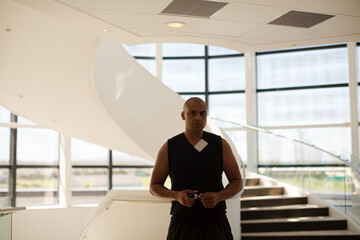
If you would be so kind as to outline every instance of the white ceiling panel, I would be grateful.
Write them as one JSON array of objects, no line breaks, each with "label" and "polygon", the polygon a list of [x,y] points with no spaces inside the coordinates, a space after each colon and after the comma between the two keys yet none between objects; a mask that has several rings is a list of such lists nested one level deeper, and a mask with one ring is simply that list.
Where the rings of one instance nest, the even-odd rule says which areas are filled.
[{"label": "white ceiling panel", "polygon": [[290,8],[294,7],[299,1],[297,0],[259,0],[233,0],[230,2],[245,3],[256,5],[271,6],[275,7]]},{"label": "white ceiling panel", "polygon": [[95,9],[98,8],[99,2],[99,0],[54,0],[56,1],[60,3],[61,3],[77,8],[91,8]]},{"label": "white ceiling panel", "polygon": [[360,1],[358,0],[315,0],[317,1],[311,0],[301,0],[303,1],[298,1],[298,3],[296,6],[297,9],[307,11],[319,13],[334,14],[345,15],[356,16],[360,16]]},{"label": "white ceiling panel", "polygon": [[119,0],[98,0],[99,2],[99,9],[106,10],[112,10],[126,12],[131,12],[152,13],[156,14],[161,12],[171,1],[172,0],[153,0],[149,1],[139,0],[125,0],[127,1]]},{"label": "white ceiling panel", "polygon": [[319,30],[335,32],[339,33],[339,35],[346,34],[356,33],[360,33],[360,18],[355,17],[341,16],[335,16],[335,17],[317,25],[312,28]]},{"label": "white ceiling panel", "polygon": [[258,5],[238,3],[231,3],[226,6],[213,17],[213,19],[244,22],[245,23],[256,23],[260,24],[263,23],[267,23],[280,16],[284,14],[288,11],[286,8],[272,7]]},{"label": "white ceiling panel", "polygon": [[296,36],[305,32],[307,30],[303,28],[298,28],[282,26],[272,25],[262,25],[252,30],[247,33],[242,35],[243,37],[248,38],[253,38],[257,39],[279,41],[283,42],[284,41],[288,41],[296,39]]}]

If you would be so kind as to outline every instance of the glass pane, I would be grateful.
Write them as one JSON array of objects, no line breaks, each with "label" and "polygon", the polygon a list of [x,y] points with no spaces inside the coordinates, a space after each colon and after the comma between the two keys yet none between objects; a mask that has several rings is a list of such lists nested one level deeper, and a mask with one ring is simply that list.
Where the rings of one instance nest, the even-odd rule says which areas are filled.
[{"label": "glass pane", "polygon": [[333,49],[307,50],[296,52],[290,52],[273,54],[259,55],[257,57],[257,67],[258,89],[288,87],[305,86],[331,84],[344,83],[348,83],[348,67],[347,48],[337,48]]},{"label": "glass pane", "polygon": [[170,57],[189,56],[204,56],[205,54],[205,47],[206,46],[197,44],[179,43],[163,43],[162,46],[162,51],[163,57]]},{"label": "glass pane", "polygon": [[320,89],[298,90],[287,91],[261,92],[258,93],[258,114],[259,125],[265,126],[294,125],[319,124],[323,124],[342,123],[350,121],[349,102],[349,91],[347,87],[343,87],[339,88],[328,88]]},{"label": "glass pane", "polygon": [[233,149],[233,151],[236,150],[244,164],[248,163],[247,162],[247,136],[246,131],[238,130],[227,130],[225,129],[226,134],[228,135],[235,146],[236,149]]},{"label": "glass pane", "polygon": [[10,128],[0,127],[0,165],[3,164],[9,164],[10,154]]},{"label": "glass pane", "polygon": [[17,135],[17,164],[58,164],[59,152],[59,134],[53,130],[43,129],[22,128],[18,128]]},{"label": "glass pane", "polygon": [[145,44],[131,45],[127,45],[123,44],[123,47],[128,51],[130,55],[134,56],[151,57],[155,57],[156,55],[156,44],[150,43],[152,44]]},{"label": "glass pane", "polygon": [[49,205],[58,204],[58,169],[56,168],[19,168],[17,169],[16,184],[16,206],[28,206],[45,205]]},{"label": "glass pane", "polygon": [[0,197],[5,197],[9,195],[9,170],[7,169],[0,169]]},{"label": "glass pane", "polygon": [[287,137],[301,140],[302,141],[313,143],[316,145],[317,142],[329,145],[328,147],[330,150],[333,146],[341,149],[347,152],[351,152],[351,133],[350,128],[344,127],[333,127],[331,128],[300,128],[296,129],[272,130],[274,132]]},{"label": "glass pane", "polygon": [[[355,190],[358,189],[358,184],[360,181],[360,177],[358,173],[353,169],[351,169],[347,168],[345,172],[346,174],[345,181],[346,179],[346,200],[345,204],[346,208],[345,210],[347,214],[351,216],[359,225],[360,223],[360,197],[359,192]],[[351,163],[358,169],[359,169],[359,160],[352,157]]]},{"label": "glass pane", "polygon": [[235,54],[239,54],[241,53],[235,50],[225,48],[221,47],[213,46],[209,46],[208,49],[208,54],[212,56],[215,55],[222,55]]},{"label": "glass pane", "polygon": [[10,111],[5,108],[1,106],[0,107],[0,122],[9,123],[11,119],[11,115]]},{"label": "glass pane", "polygon": [[[0,239],[3,240],[11,240],[12,238],[12,214],[8,214],[6,215],[0,215]],[[11,199],[8,197],[0,197],[0,209],[10,208],[11,206]]]},{"label": "glass pane", "polygon": [[240,90],[244,90],[246,81],[245,76],[245,66],[244,57],[234,57],[230,58],[221,58],[209,59],[209,91],[225,91]]},{"label": "glass pane", "polygon": [[204,60],[163,60],[163,83],[176,92],[205,92],[205,64]]},{"label": "glass pane", "polygon": [[35,125],[37,124],[27,119],[20,116],[18,116],[17,121],[19,124],[24,124]]},{"label": "glass pane", "polygon": [[152,168],[114,168],[113,171],[113,184],[114,188],[129,188],[149,187],[151,172],[152,172]]},{"label": "glass pane", "polygon": [[150,160],[144,159],[139,157],[128,155],[128,154],[113,150],[112,153],[113,165],[125,165],[129,166],[134,165],[146,165],[153,166],[154,162]]},{"label": "glass pane", "polygon": [[235,94],[219,94],[209,95],[209,116],[223,120],[230,121],[238,123],[246,123],[246,109],[245,94],[241,93],[237,93]]},{"label": "glass pane", "polygon": [[108,165],[108,157],[109,151],[107,148],[94,144],[87,142],[74,138],[72,138],[71,143],[71,158],[74,165],[95,165],[93,164],[100,165]]},{"label": "glass pane", "polygon": [[192,97],[196,97],[201,98],[204,102],[205,100],[206,102],[205,97],[204,95],[181,95],[182,98],[186,100],[187,100]]},{"label": "glass pane", "polygon": [[72,185],[72,201],[71,199],[72,204],[87,203],[99,203],[106,194],[108,187],[108,173],[107,169],[93,168],[73,168]]},{"label": "glass pane", "polygon": [[156,64],[155,60],[151,60],[137,59],[137,62],[140,64],[149,72],[154,76],[156,77]]},{"label": "glass pane", "polygon": [[330,155],[317,149],[300,143],[294,142],[284,138],[269,134],[259,132],[259,161],[258,161],[260,165],[275,165],[292,164],[302,165],[309,164],[337,164],[340,162]]}]

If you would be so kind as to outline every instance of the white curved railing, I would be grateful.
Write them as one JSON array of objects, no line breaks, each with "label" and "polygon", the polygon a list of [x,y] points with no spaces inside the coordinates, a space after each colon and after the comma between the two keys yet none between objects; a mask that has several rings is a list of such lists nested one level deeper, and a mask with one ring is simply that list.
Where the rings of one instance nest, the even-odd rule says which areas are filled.
[{"label": "white curved railing", "polygon": [[298,187],[304,192],[321,199],[345,213],[351,219],[360,224],[360,163],[359,159],[344,150],[321,143],[317,142],[309,142],[289,137],[275,133],[271,131],[254,126],[236,123],[216,118],[212,119],[235,126],[237,130],[258,133],[259,155],[258,171],[261,174]]}]

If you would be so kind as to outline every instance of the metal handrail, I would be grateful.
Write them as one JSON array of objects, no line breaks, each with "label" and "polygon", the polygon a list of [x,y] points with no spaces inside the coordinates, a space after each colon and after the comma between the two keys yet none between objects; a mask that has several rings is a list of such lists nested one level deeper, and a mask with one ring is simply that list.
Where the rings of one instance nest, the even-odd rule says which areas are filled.
[{"label": "metal handrail", "polygon": [[13,213],[24,210],[26,210],[26,207],[12,207],[10,208],[6,208],[0,209],[0,216],[1,216]]},{"label": "metal handrail", "polygon": [[[212,117],[212,119],[222,122],[233,124],[239,126],[240,126],[245,129],[256,130],[254,131],[262,132],[282,138],[308,146],[314,148],[330,155],[338,159],[343,162],[348,166],[351,167],[360,177],[360,170],[357,168],[347,159],[342,155],[340,155],[329,150],[327,150],[313,143],[311,143],[301,140],[294,138],[290,138],[290,137],[275,133],[269,130],[268,130],[254,126],[245,124],[242,124],[234,122],[221,119]],[[351,156],[350,159],[354,159],[356,162],[360,162],[360,160],[356,157],[352,155],[352,154],[340,149],[337,149],[340,151],[347,154],[347,155]],[[326,144],[321,144],[324,145]],[[336,147],[331,147],[334,148]]]}]

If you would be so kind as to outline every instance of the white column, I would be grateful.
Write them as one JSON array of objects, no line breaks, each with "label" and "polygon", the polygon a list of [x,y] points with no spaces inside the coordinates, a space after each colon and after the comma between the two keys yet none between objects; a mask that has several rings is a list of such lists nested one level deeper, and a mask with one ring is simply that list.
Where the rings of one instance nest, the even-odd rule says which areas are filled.
[{"label": "white column", "polygon": [[358,118],[358,95],[357,72],[357,65],[356,67],[357,59],[356,42],[351,42],[347,44],[348,53],[349,79],[350,101],[350,117],[351,137],[352,149],[352,153],[355,157],[359,158],[359,141]]},{"label": "white column", "polygon": [[[247,124],[250,125],[257,126],[257,100],[256,87],[257,89],[256,82],[256,56],[254,52],[250,52],[243,54],[245,55],[246,73],[246,91],[245,89],[246,97],[246,112]],[[257,172],[258,158],[258,135],[256,131],[252,130],[247,130],[247,170],[254,172]]]},{"label": "white column", "polygon": [[161,82],[162,80],[162,45],[161,43],[157,43],[156,46],[156,54],[155,58],[156,64],[156,74],[157,80],[158,78]]},{"label": "white column", "polygon": [[70,207],[71,203],[71,187],[72,177],[71,154],[71,137],[70,137],[60,134],[60,147],[59,152],[60,150],[59,167],[59,205],[62,207]]}]

